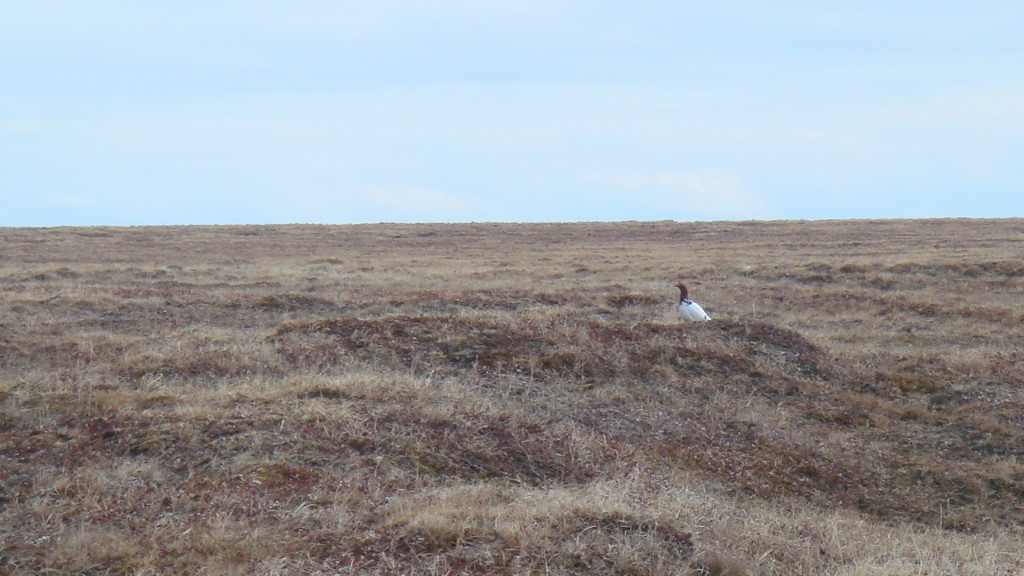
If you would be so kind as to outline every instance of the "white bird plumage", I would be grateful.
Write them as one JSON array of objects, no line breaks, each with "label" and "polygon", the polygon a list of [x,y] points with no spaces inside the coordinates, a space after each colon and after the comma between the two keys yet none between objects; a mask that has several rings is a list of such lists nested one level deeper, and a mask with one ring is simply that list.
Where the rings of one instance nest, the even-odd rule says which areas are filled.
[{"label": "white bird plumage", "polygon": [[710,317],[699,304],[688,299],[688,291],[686,286],[683,282],[679,282],[675,286],[680,289],[680,302],[678,308],[680,318],[684,321],[691,321],[710,320]]}]

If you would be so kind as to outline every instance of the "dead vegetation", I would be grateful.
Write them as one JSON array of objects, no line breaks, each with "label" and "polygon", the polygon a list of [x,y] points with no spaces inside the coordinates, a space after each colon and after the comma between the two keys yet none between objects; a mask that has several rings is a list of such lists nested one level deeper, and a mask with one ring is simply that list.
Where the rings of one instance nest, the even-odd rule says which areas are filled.
[{"label": "dead vegetation", "polygon": [[[934,220],[881,222],[675,223],[0,229],[0,573],[511,574],[1016,574],[1024,570],[1024,464],[1023,260],[1024,221]],[[715,321],[683,325],[674,318],[672,283],[682,274]],[[678,261],[681,244],[694,260]]]}]

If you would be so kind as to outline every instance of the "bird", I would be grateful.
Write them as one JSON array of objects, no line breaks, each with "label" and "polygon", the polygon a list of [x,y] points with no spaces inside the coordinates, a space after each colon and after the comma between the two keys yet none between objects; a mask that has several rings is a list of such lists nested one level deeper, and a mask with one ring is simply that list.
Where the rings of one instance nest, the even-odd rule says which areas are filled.
[{"label": "bird", "polygon": [[675,286],[680,289],[680,302],[678,308],[680,318],[684,321],[691,321],[710,320],[710,317],[699,304],[688,299],[688,291],[686,285],[680,281]]}]

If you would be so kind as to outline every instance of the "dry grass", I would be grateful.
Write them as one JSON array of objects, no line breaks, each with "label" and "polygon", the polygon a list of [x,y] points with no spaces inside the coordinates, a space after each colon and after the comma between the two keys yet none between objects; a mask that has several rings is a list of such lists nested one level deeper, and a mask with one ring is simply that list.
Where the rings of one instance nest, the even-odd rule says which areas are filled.
[{"label": "dry grass", "polygon": [[[1019,574],[1024,572],[1024,331],[1024,220],[850,221],[846,222],[391,225],[0,229],[0,574],[74,573],[81,574],[669,574],[714,575]],[[674,282],[681,274],[715,321],[683,326],[673,316]]]}]

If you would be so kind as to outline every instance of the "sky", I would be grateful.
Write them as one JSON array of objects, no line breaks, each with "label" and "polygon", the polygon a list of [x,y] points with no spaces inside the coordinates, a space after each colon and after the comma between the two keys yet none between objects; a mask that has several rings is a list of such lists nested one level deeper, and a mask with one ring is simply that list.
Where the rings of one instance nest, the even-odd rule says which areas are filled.
[{"label": "sky", "polygon": [[743,2],[556,0],[317,1],[0,1],[0,226],[518,221],[739,220],[1024,216],[1024,3],[1013,1],[809,1]]}]

